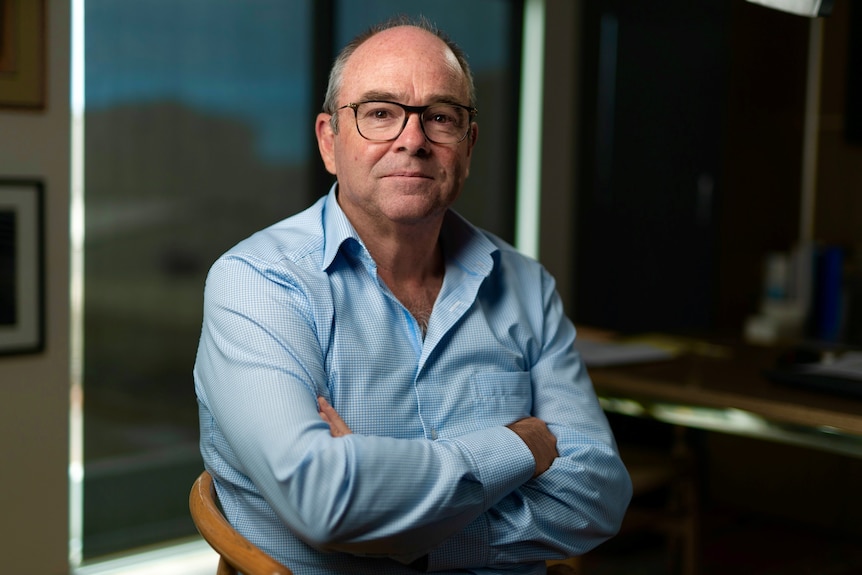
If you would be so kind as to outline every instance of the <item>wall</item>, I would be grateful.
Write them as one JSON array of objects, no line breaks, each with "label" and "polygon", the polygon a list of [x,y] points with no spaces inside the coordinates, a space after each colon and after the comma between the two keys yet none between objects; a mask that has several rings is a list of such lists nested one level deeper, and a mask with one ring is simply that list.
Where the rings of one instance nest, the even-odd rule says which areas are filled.
[{"label": "wall", "polygon": [[69,321],[69,159],[70,155],[69,74],[70,12],[68,0],[47,0],[47,49],[48,89],[46,110],[38,112],[0,110],[0,177],[31,176],[43,179],[45,186],[46,347],[43,353],[29,355],[0,357],[0,460],[4,469],[0,481],[0,507],[3,511],[0,534],[5,571],[26,574],[50,575],[68,573],[68,499]]}]

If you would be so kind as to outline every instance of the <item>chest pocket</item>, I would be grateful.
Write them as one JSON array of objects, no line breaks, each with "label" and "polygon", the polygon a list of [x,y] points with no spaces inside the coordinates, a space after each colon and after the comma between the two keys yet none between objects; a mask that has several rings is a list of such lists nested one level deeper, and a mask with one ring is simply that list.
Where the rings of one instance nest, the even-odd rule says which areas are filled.
[{"label": "chest pocket", "polygon": [[485,372],[474,374],[471,378],[471,384],[478,413],[484,418],[492,420],[496,424],[505,425],[530,414],[532,407],[532,390],[529,372]]}]

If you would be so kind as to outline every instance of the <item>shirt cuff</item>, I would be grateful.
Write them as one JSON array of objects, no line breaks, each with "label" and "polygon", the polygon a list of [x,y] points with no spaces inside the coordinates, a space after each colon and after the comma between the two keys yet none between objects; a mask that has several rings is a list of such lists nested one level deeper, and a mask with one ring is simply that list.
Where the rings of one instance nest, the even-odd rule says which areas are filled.
[{"label": "shirt cuff", "polygon": [[[485,498],[485,512],[532,477],[535,471],[535,461],[530,450],[517,434],[505,427],[496,427],[474,432],[452,440],[463,448],[473,460],[477,478],[483,487]],[[452,568],[483,567],[490,561],[489,529],[486,512],[479,516],[461,532],[449,538],[428,555],[427,570],[434,571]]]},{"label": "shirt cuff", "polygon": [[483,487],[485,495],[485,510],[489,509],[505,496],[530,479],[535,471],[535,459],[527,446],[516,433],[505,427],[494,427],[473,432],[452,440],[461,445],[472,458],[477,478]]}]

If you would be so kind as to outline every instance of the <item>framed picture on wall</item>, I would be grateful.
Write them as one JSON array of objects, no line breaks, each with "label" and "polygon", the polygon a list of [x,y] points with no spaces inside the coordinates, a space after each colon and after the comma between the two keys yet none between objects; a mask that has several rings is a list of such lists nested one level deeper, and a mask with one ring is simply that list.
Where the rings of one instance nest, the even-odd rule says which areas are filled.
[{"label": "framed picture on wall", "polygon": [[45,0],[0,0],[0,108],[41,109],[45,108],[46,60],[45,9]]},{"label": "framed picture on wall", "polygon": [[40,180],[18,179],[0,179],[0,354],[32,353],[40,351],[44,348],[43,209],[43,186]]}]

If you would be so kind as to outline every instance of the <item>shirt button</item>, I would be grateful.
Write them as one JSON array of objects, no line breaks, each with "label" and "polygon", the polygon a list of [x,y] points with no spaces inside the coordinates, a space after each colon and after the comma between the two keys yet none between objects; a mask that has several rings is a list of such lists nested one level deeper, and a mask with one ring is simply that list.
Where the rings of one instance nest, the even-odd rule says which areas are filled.
[{"label": "shirt button", "polygon": [[438,433],[436,429],[432,429],[431,432],[431,436],[432,440],[436,440],[438,437]]}]

